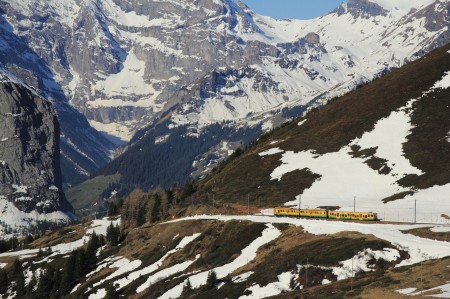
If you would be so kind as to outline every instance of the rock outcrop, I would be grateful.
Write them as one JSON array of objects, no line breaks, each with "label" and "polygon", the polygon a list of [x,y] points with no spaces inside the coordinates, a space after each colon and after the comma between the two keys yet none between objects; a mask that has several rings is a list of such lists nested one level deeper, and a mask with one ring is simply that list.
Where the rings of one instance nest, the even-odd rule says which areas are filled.
[{"label": "rock outcrop", "polygon": [[62,190],[62,179],[60,167],[60,146],[59,141],[60,129],[56,113],[51,103],[41,98],[31,90],[14,82],[7,77],[0,74],[0,218],[3,228],[10,228],[9,232],[23,228],[36,227],[47,228],[69,222],[74,218],[71,205],[68,203]]}]

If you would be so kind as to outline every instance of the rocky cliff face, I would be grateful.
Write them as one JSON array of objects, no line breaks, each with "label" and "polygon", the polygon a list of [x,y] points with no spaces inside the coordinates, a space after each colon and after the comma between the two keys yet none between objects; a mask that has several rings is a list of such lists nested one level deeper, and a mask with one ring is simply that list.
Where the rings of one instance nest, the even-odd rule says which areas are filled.
[{"label": "rocky cliff face", "polygon": [[46,228],[71,221],[73,217],[71,205],[67,201],[62,190],[62,179],[60,167],[60,147],[59,140],[60,130],[57,117],[51,103],[42,99],[30,90],[12,81],[7,77],[0,74],[0,210],[1,220],[0,225],[9,232],[31,227],[39,227]]}]

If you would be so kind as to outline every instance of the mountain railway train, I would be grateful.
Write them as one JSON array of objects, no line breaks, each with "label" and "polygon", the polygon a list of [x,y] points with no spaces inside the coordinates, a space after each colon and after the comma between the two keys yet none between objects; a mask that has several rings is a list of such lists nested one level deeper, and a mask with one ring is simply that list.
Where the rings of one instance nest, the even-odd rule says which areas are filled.
[{"label": "mountain railway train", "polygon": [[330,219],[345,220],[371,221],[378,221],[377,213],[369,212],[358,212],[338,211],[334,211],[323,209],[297,209],[286,207],[274,207],[274,216],[295,217],[320,218]]}]

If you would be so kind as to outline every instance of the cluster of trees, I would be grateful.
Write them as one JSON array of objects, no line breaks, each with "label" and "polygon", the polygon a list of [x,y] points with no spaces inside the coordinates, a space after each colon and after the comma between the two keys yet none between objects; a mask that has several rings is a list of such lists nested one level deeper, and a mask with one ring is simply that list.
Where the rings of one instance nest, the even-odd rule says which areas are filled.
[{"label": "cluster of trees", "polygon": [[122,237],[120,229],[121,228],[117,225],[113,225],[113,223],[111,222],[107,229],[106,240],[108,245],[110,246],[114,246],[118,245]]},{"label": "cluster of trees", "polygon": [[17,238],[13,236],[12,238],[4,240],[0,240],[0,253],[6,252],[6,251],[15,249],[19,246],[19,242]]},{"label": "cluster of trees", "polygon": [[14,236],[8,239],[1,239],[0,242],[0,253],[6,252],[7,251],[16,249],[21,246],[25,246],[34,241],[34,237],[30,234],[28,234],[21,240],[20,241]]},{"label": "cluster of trees", "polygon": [[145,193],[139,190],[133,191],[127,198],[121,206],[122,207],[121,212],[122,220],[127,226],[138,227],[147,222],[154,223],[161,220],[165,220],[173,216],[173,210],[172,209],[186,202],[186,201],[198,188],[197,183],[191,181],[182,186],[176,185],[169,189],[157,189],[148,193]]},{"label": "cluster of trees", "polygon": [[[4,269],[0,269],[0,294],[8,292],[8,286],[11,285],[10,282],[15,282],[13,289],[16,293],[16,298],[26,297],[33,298],[61,298],[70,293],[77,283],[81,282],[87,274],[95,269],[97,264],[96,250],[101,246],[103,236],[97,236],[94,231],[89,241],[85,246],[75,250],[65,259],[63,264],[55,263],[48,263],[38,278],[33,274],[27,286],[25,284],[24,270],[22,264],[19,260],[15,261],[9,273]],[[40,251],[38,255],[43,256],[51,254],[51,248],[44,251]]]},{"label": "cluster of trees", "polygon": [[108,210],[107,214],[109,218],[110,217],[115,216],[120,214],[122,207],[124,202],[123,199],[119,199],[121,200],[113,201],[112,201],[109,203]]}]

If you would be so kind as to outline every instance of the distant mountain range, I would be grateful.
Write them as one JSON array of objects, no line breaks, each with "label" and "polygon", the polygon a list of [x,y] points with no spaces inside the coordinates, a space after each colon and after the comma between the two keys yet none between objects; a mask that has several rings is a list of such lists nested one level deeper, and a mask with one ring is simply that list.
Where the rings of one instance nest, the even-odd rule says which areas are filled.
[{"label": "distant mountain range", "polygon": [[[234,150],[247,144],[261,134],[302,113],[352,89],[361,84],[402,65],[449,41],[447,2],[424,0],[409,1],[351,0],[323,17],[311,20],[276,20],[253,13],[244,3],[226,0],[176,1],[79,1],[36,1],[32,3],[15,0],[0,2],[0,61],[5,67],[55,103],[61,123],[63,180],[68,185],[93,174],[122,174],[121,183],[126,188],[140,186],[146,189],[159,185],[166,186],[201,176]],[[130,144],[119,152],[125,152],[120,159],[99,172],[95,170],[110,161],[116,146],[130,140]],[[126,180],[131,168],[138,174]],[[161,174],[141,176],[149,172]]]}]

